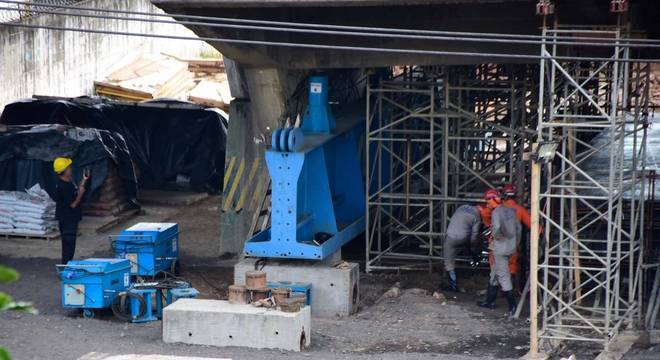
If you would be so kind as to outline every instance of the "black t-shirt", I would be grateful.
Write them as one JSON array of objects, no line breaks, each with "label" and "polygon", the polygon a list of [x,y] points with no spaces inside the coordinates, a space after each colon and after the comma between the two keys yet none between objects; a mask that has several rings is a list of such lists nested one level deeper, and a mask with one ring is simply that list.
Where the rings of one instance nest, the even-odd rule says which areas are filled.
[{"label": "black t-shirt", "polygon": [[67,223],[77,223],[82,218],[81,211],[81,207],[71,208],[71,203],[73,203],[78,193],[78,190],[76,186],[73,182],[69,182],[58,179],[56,191],[56,217],[60,222]]}]

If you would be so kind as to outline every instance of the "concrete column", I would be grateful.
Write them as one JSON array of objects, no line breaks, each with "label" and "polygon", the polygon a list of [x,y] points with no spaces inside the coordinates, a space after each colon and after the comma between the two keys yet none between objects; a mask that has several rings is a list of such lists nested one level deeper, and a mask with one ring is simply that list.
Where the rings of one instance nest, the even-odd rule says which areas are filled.
[{"label": "concrete column", "polygon": [[242,253],[243,242],[250,237],[249,230],[269,183],[269,179],[263,155],[269,143],[272,131],[283,124],[290,115],[287,108],[287,100],[299,81],[303,80],[303,73],[271,68],[245,68],[231,60],[228,72],[232,95],[238,98],[231,103],[227,145],[224,196],[222,203],[220,253]]}]

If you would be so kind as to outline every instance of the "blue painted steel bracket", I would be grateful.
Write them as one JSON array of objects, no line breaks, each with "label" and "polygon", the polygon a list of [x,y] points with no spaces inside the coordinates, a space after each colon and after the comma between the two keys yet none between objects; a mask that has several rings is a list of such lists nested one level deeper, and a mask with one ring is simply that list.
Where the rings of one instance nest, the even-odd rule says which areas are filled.
[{"label": "blue painted steel bracket", "polygon": [[311,259],[321,260],[338,250],[343,245],[364,231],[365,221],[364,187],[358,150],[359,137],[364,129],[364,119],[336,123],[328,104],[328,86],[326,77],[314,76],[310,78],[309,103],[301,128],[276,129],[272,136],[272,149],[266,151],[265,157],[272,183],[271,227],[259,233],[247,241],[244,248],[246,255],[258,257]]}]

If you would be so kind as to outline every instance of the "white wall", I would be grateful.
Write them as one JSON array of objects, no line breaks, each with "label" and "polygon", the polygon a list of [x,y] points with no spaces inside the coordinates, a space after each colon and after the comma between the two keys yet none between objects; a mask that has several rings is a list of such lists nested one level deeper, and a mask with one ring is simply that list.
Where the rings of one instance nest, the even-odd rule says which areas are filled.
[{"label": "white wall", "polygon": [[[63,96],[68,97],[93,94],[93,81],[106,73],[109,68],[123,59],[135,56],[141,52],[162,52],[184,57],[198,56],[201,51],[211,47],[202,41],[159,39],[151,38],[23,28],[4,26],[0,23],[0,112],[9,102],[37,95]],[[55,15],[42,15],[24,21],[22,23],[75,28],[83,28],[154,34],[174,34],[182,36],[195,36],[192,32],[180,25],[84,18]],[[110,0],[88,0],[76,5],[96,8],[163,13],[146,0],[114,1]]]}]

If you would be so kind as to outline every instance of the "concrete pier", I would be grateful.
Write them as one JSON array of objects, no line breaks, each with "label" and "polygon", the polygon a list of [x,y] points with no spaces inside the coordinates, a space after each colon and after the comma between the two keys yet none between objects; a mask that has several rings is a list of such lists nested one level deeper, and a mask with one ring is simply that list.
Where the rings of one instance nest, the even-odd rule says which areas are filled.
[{"label": "concrete pier", "polygon": [[[311,296],[311,312],[314,317],[326,317],[347,316],[357,311],[359,296],[359,266],[355,263],[341,263],[345,266],[336,267],[335,263],[291,260],[281,261],[269,259],[262,270],[267,272],[267,281],[284,281],[308,283],[312,283]],[[245,284],[245,271],[254,270],[256,259],[248,258],[237,263],[234,268],[234,284]]]}]

